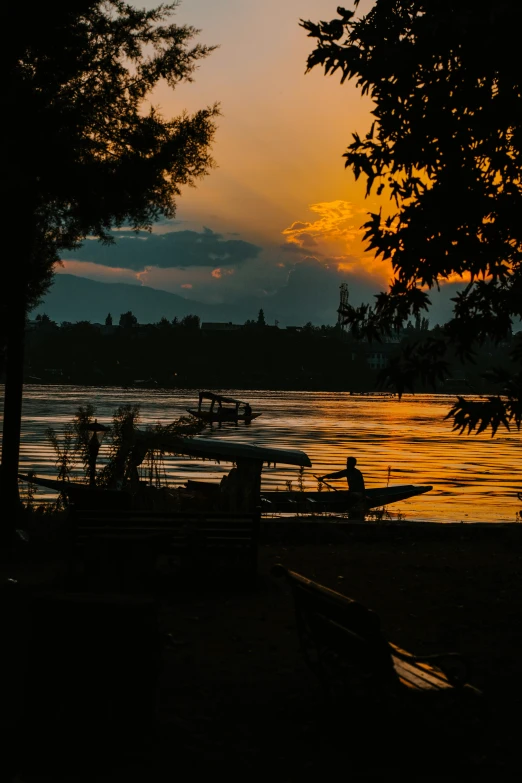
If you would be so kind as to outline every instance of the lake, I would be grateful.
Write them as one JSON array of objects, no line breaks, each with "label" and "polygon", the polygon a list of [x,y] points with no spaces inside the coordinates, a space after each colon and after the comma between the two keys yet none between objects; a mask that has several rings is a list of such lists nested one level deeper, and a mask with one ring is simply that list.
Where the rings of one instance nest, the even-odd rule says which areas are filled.
[{"label": "lake", "polygon": [[[344,468],[347,455],[354,455],[369,487],[403,484],[429,484],[434,487],[430,493],[388,506],[393,517],[442,522],[514,522],[521,505],[515,494],[522,490],[521,459],[522,434],[502,431],[493,439],[490,435],[462,436],[452,432],[450,422],[443,420],[455,397],[442,395],[405,395],[402,400],[384,395],[353,395],[335,392],[240,391],[229,389],[220,393],[248,400],[263,415],[248,426],[242,424],[208,428],[202,436],[284,448],[303,449],[309,456],[314,467],[304,472],[304,487],[317,490],[317,482],[312,474],[320,475]],[[197,402],[197,390],[147,390],[46,385],[26,385],[25,390],[20,472],[33,470],[39,475],[56,476],[54,452],[45,437],[46,427],[54,427],[60,435],[79,405],[94,404],[98,421],[109,424],[115,407],[124,404],[141,404],[142,426],[159,422],[165,424],[182,415]],[[217,480],[231,467],[184,458],[165,460],[165,472],[170,485],[181,484],[189,478]],[[263,487],[286,489],[289,480],[297,490],[298,469],[278,466],[263,469]],[[345,480],[333,482],[338,488],[346,488]]]}]

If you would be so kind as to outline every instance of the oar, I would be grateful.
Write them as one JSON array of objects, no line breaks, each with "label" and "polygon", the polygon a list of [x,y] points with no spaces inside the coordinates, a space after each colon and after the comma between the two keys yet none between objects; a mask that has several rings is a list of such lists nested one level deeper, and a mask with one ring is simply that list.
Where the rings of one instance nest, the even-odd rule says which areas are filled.
[{"label": "oar", "polygon": [[329,484],[325,481],[319,477],[314,474],[313,473],[314,478],[315,478],[322,483],[323,483],[330,489],[336,492],[339,491],[338,489]]}]

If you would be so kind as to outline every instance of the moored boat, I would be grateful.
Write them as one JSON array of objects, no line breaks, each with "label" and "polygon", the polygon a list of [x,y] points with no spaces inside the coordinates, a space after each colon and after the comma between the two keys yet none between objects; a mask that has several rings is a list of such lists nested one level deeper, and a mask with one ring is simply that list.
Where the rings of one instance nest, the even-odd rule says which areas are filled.
[{"label": "moored boat", "polygon": [[378,508],[395,502],[404,500],[430,491],[433,486],[425,485],[400,485],[396,486],[372,488],[365,491],[365,498],[362,504],[360,495],[352,493],[348,490],[330,491],[270,491],[261,493],[262,510],[268,513],[290,513],[294,512],[305,513],[346,513],[353,509],[362,505],[366,509]]},{"label": "moored boat", "polygon": [[[206,422],[213,423],[234,423],[243,422],[248,425],[253,419],[260,417],[261,413],[254,413],[249,403],[244,401],[219,395],[208,391],[200,391],[199,395],[198,408],[186,408],[190,414]],[[206,400],[210,403],[207,408],[203,404]]]}]

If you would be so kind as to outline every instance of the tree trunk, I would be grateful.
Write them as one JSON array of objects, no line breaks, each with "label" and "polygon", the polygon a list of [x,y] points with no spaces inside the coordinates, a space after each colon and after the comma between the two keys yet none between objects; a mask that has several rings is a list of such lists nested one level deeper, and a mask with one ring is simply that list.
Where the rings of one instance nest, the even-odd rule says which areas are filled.
[{"label": "tree trunk", "polygon": [[24,366],[25,322],[25,302],[21,297],[7,308],[6,330],[7,344],[5,371],[4,412],[2,446],[1,481],[1,504],[4,520],[0,534],[5,537],[15,530],[17,517],[21,509],[18,481]]}]

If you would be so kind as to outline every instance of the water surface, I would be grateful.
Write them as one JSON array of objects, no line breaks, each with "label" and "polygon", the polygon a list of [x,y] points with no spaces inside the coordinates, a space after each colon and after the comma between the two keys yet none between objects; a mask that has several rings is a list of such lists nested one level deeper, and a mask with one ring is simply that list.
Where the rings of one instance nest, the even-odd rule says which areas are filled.
[{"label": "water surface", "polygon": [[[250,402],[254,410],[262,410],[262,416],[250,425],[226,425],[205,430],[203,436],[282,448],[303,449],[309,456],[314,467],[304,470],[305,489],[318,489],[314,476],[344,468],[347,455],[354,455],[369,487],[403,484],[432,484],[431,493],[389,506],[389,511],[404,518],[442,522],[459,521],[514,522],[520,505],[515,493],[522,490],[521,459],[522,433],[501,431],[492,439],[490,435],[462,436],[452,432],[450,422],[443,420],[454,398],[441,395],[407,395],[402,399],[381,395],[368,396],[334,392],[239,391],[228,389],[221,392]],[[61,433],[79,405],[94,404],[99,422],[109,423],[113,412],[121,404],[141,404],[142,425],[171,422],[197,401],[197,390],[146,390],[68,386],[29,385],[25,387],[21,459],[21,471],[33,470],[39,475],[56,476],[54,452],[44,437],[45,428],[52,426]],[[165,460],[165,473],[170,485],[181,484],[188,478],[216,480],[230,469],[230,465],[180,458]],[[263,487],[286,489],[289,480],[297,490],[298,468],[279,466],[263,470]],[[344,480],[333,483],[341,489],[346,487]]]}]

